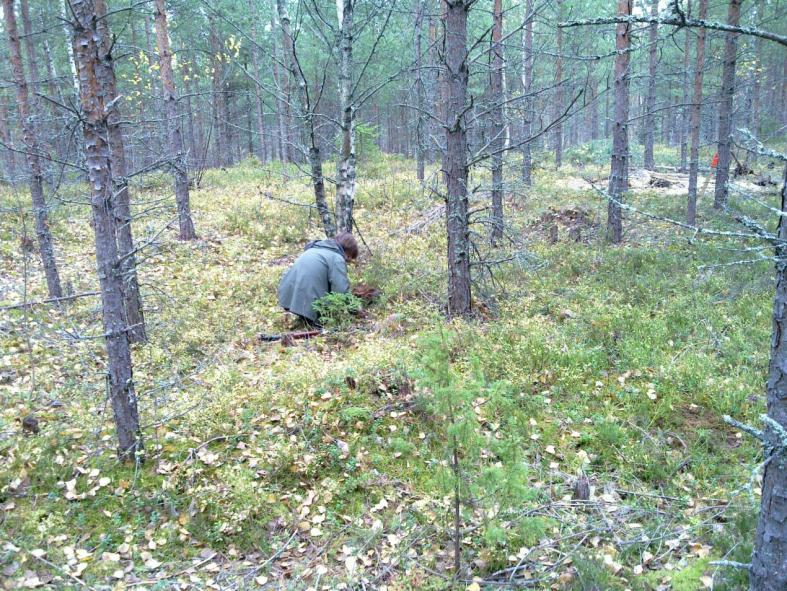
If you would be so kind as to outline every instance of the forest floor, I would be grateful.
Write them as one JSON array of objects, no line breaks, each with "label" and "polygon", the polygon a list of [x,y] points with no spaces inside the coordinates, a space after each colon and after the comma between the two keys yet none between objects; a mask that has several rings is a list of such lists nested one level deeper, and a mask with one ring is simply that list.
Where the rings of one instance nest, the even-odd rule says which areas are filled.
[{"label": "forest floor", "polygon": [[[755,424],[764,407],[773,275],[767,251],[748,250],[758,245],[694,236],[666,223],[627,213],[623,246],[603,242],[607,203],[582,177],[603,181],[603,170],[594,166],[536,169],[534,188],[522,190],[513,164],[506,206],[509,242],[495,250],[486,245],[484,198],[473,198],[474,238],[490,267],[476,265],[475,318],[445,321],[445,239],[439,200],[414,180],[414,163],[391,156],[360,164],[356,217],[366,245],[350,280],[380,288],[382,295],[360,319],[293,346],[259,343],[254,335],[288,328],[275,300],[278,279],[308,239],[321,237],[318,219],[305,204],[311,202],[309,186],[293,168],[247,162],[225,171],[208,171],[191,197],[199,241],[178,242],[168,180],[151,176],[134,192],[140,219],[134,229],[138,243],[149,243],[140,266],[150,343],[134,346],[134,374],[144,428],[146,457],[143,465],[119,465],[104,384],[105,362],[97,297],[88,295],[60,307],[43,305],[0,311],[0,586],[89,589],[577,589],[743,589],[746,574],[711,564],[720,559],[748,562],[758,505],[756,444],[723,422],[724,414]],[[88,210],[77,189],[53,214],[53,230],[63,278],[72,294],[97,290]],[[21,215],[0,217],[0,306],[45,298],[40,262],[23,248]],[[665,189],[638,186],[629,197],[638,209],[682,220],[685,197]],[[699,205],[702,226],[736,229],[725,217],[713,212],[710,189]],[[456,473],[459,477],[461,571],[454,573]],[[4,208],[21,204],[24,194],[0,193]],[[41,431],[25,432],[20,421],[33,413]],[[775,204],[776,187],[758,198]],[[758,204],[735,202],[755,214]],[[588,478],[589,499],[578,491]]]}]

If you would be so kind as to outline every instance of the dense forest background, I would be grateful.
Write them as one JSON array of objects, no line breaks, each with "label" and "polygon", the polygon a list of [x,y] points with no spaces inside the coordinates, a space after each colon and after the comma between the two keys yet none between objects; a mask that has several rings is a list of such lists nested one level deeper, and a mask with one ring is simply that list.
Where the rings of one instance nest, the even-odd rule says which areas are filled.
[{"label": "dense forest background", "polygon": [[[3,0],[0,51],[0,580],[4,588],[297,589],[784,589],[787,584],[787,362],[787,155],[787,6],[782,0],[555,1],[463,0],[182,0]],[[308,240],[352,231],[361,243],[361,258],[349,271],[356,292],[324,302],[325,331],[301,340],[276,306],[276,283]]]}]

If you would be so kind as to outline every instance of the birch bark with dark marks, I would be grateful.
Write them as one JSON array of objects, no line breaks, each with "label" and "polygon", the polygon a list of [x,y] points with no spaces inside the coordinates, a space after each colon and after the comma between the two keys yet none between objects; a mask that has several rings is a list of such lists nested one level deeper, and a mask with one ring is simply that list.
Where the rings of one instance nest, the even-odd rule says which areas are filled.
[{"label": "birch bark with dark marks", "polygon": [[322,157],[315,128],[314,115],[314,105],[312,105],[307,80],[299,62],[291,29],[290,18],[284,0],[276,0],[277,10],[283,34],[288,71],[297,98],[294,102],[295,109],[299,109],[298,117],[302,123],[309,141],[308,150],[309,154],[310,174],[315,197],[315,204],[321,219],[326,236],[333,237],[336,233],[336,225],[327,203],[325,192]]},{"label": "birch bark with dark marks", "polygon": [[352,232],[354,200],[356,185],[355,121],[352,68],[353,42],[353,15],[355,0],[337,0],[336,4],[339,27],[339,92],[341,132],[342,139],[339,160],[337,167],[336,212],[338,231]]}]

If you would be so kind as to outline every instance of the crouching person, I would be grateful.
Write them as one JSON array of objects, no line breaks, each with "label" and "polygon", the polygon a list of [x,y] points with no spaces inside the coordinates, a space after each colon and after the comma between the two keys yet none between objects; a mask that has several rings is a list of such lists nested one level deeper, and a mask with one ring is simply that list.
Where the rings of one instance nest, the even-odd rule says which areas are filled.
[{"label": "crouching person", "polygon": [[332,239],[312,241],[307,244],[304,251],[296,260],[281,279],[278,290],[278,302],[285,310],[298,316],[308,326],[320,327],[318,315],[313,308],[313,302],[329,293],[345,293],[349,291],[349,283],[347,271],[347,263],[355,260],[358,255],[358,244],[350,232],[342,232]]}]

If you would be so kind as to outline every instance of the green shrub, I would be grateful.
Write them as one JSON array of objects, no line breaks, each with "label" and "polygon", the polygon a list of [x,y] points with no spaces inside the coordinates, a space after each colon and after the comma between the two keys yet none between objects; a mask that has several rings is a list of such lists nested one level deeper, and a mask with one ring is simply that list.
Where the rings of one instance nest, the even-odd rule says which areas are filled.
[{"label": "green shrub", "polygon": [[362,301],[351,293],[329,293],[315,301],[313,304],[313,308],[317,313],[322,324],[327,327],[336,328],[344,327],[350,324],[353,320],[355,316],[362,308]]}]

